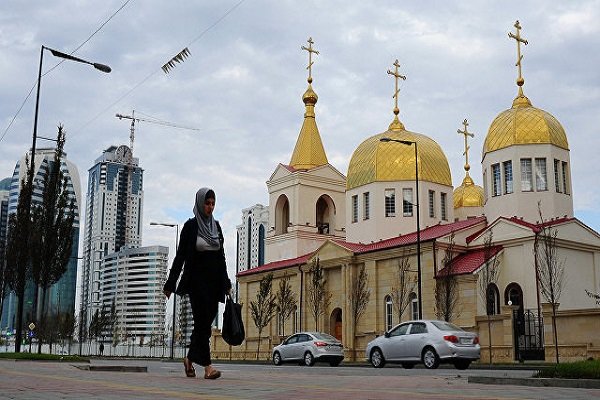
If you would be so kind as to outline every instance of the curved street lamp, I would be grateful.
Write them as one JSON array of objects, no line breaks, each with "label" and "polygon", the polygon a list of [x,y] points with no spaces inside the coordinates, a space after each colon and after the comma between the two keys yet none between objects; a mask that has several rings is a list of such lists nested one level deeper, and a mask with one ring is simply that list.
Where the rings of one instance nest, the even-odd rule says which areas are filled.
[{"label": "curved street lamp", "polygon": [[[34,124],[32,138],[31,156],[30,160],[28,178],[27,184],[29,188],[25,204],[26,213],[30,214],[33,194],[33,189],[35,157],[39,108],[40,89],[41,83],[43,59],[44,50],[49,50],[56,57],[62,58],[81,63],[88,64],[101,71],[107,73],[111,72],[111,68],[106,65],[98,63],[94,63],[74,56],[66,54],[42,45],[40,52],[39,70],[38,74],[34,120]],[[20,352],[21,329],[17,329],[15,349],[16,352]],[[17,327],[22,325],[22,310],[18,312],[17,319]],[[28,227],[24,229],[28,232]],[[17,309],[19,310],[19,305],[17,305]]]},{"label": "curved street lamp", "polygon": [[417,266],[418,306],[418,319],[422,319],[422,291],[421,268],[420,234],[420,215],[419,192],[418,162],[418,145],[416,141],[392,139],[388,137],[384,137],[379,140],[382,142],[397,142],[409,146],[414,145],[415,153],[415,175],[416,203],[415,205],[417,210],[416,214],[417,244]]}]

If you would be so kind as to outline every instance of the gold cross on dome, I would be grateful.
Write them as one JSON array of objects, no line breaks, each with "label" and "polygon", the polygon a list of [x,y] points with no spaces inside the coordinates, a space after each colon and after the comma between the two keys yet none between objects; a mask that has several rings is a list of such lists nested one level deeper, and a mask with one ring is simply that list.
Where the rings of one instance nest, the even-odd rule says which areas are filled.
[{"label": "gold cross on dome", "polygon": [[523,58],[521,54],[521,43],[527,46],[528,41],[521,37],[520,33],[521,27],[519,21],[517,20],[514,25],[516,29],[516,35],[511,32],[508,33],[509,38],[515,39],[517,46],[517,61],[515,65],[518,67],[518,75],[517,84],[520,88],[520,92],[524,82],[522,75],[522,71],[521,62]]},{"label": "gold cross on dome", "polygon": [[470,146],[468,146],[468,137],[474,138],[474,134],[469,132],[468,132],[467,128],[469,124],[466,118],[462,123],[464,127],[464,130],[457,129],[457,133],[462,134],[464,137],[464,147],[465,149],[463,155],[465,155],[465,170],[469,172],[470,166],[468,160],[468,152],[470,148]]},{"label": "gold cross on dome", "polygon": [[402,75],[399,74],[398,70],[400,66],[399,61],[396,59],[393,65],[395,66],[395,70],[392,72],[391,70],[387,69],[387,74],[392,75],[395,77],[395,92],[393,96],[394,100],[395,98],[395,103],[394,114],[398,114],[399,113],[398,104],[398,94],[400,90],[398,87],[398,81],[399,79],[406,80],[406,76]]},{"label": "gold cross on dome", "polygon": [[312,83],[312,66],[314,63],[312,60],[312,54],[318,55],[319,53],[317,50],[313,49],[312,45],[314,44],[314,43],[311,36],[307,41],[309,45],[307,46],[309,47],[303,46],[301,46],[301,49],[307,51],[309,55],[309,63],[307,67],[307,68],[309,72],[308,79],[308,83]]}]

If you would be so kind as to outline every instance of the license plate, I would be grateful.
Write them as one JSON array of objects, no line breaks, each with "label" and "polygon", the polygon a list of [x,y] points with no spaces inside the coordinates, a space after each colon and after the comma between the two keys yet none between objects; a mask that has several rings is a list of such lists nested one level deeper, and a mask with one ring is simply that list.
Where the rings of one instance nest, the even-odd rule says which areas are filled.
[{"label": "license plate", "polygon": [[473,340],[474,339],[468,338],[461,338],[460,341],[461,344],[472,344]]}]

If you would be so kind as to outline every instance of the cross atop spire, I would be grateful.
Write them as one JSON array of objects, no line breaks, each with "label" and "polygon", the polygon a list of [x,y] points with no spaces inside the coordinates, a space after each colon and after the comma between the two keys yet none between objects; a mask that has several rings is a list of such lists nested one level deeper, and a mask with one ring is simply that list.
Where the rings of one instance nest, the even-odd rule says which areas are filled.
[{"label": "cross atop spire", "polygon": [[308,78],[307,80],[309,84],[312,83],[312,66],[314,63],[314,61],[312,61],[312,54],[318,55],[319,53],[317,50],[313,49],[312,45],[314,44],[314,43],[311,36],[307,41],[309,45],[307,46],[309,47],[303,46],[301,46],[301,49],[307,51],[309,56],[309,63],[307,67],[307,68],[309,72]]},{"label": "cross atop spire", "polygon": [[470,166],[468,160],[468,152],[470,148],[468,144],[468,137],[474,138],[474,134],[469,132],[468,132],[467,128],[469,124],[466,118],[462,123],[464,127],[464,130],[457,129],[457,133],[458,133],[464,136],[464,149],[465,149],[463,154],[465,157],[465,163],[464,168],[468,176],[468,171],[470,170]]},{"label": "cross atop spire", "polygon": [[390,129],[395,130],[404,129],[403,124],[399,121],[398,116],[399,112],[398,103],[398,95],[400,90],[398,86],[398,79],[406,80],[406,76],[399,74],[399,69],[400,65],[398,60],[396,59],[393,65],[395,67],[394,71],[387,69],[387,74],[394,76],[395,80],[395,92],[393,96],[392,96],[395,100],[395,106],[393,112],[395,114],[394,121],[390,125]]},{"label": "cross atop spire", "polygon": [[523,97],[523,92],[522,87],[524,84],[524,79],[522,76],[522,67],[521,62],[523,58],[521,54],[521,43],[527,46],[528,41],[521,37],[520,33],[521,27],[519,21],[517,20],[514,25],[516,29],[516,35],[511,32],[508,33],[509,38],[515,39],[517,46],[517,55],[518,55],[516,64],[515,64],[518,68],[518,77],[516,82],[519,87],[519,96]]}]

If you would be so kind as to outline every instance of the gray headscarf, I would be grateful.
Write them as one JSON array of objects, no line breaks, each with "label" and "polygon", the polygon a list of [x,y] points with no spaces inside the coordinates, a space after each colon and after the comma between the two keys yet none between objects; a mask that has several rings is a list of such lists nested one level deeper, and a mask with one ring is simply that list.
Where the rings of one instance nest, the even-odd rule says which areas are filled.
[{"label": "gray headscarf", "polygon": [[214,198],[216,201],[216,196],[213,190],[208,188],[200,188],[196,194],[195,204],[193,210],[198,226],[198,236],[202,237],[210,246],[218,246],[220,245],[217,225],[215,220],[212,215],[209,216],[204,213],[204,203],[207,198]]}]

